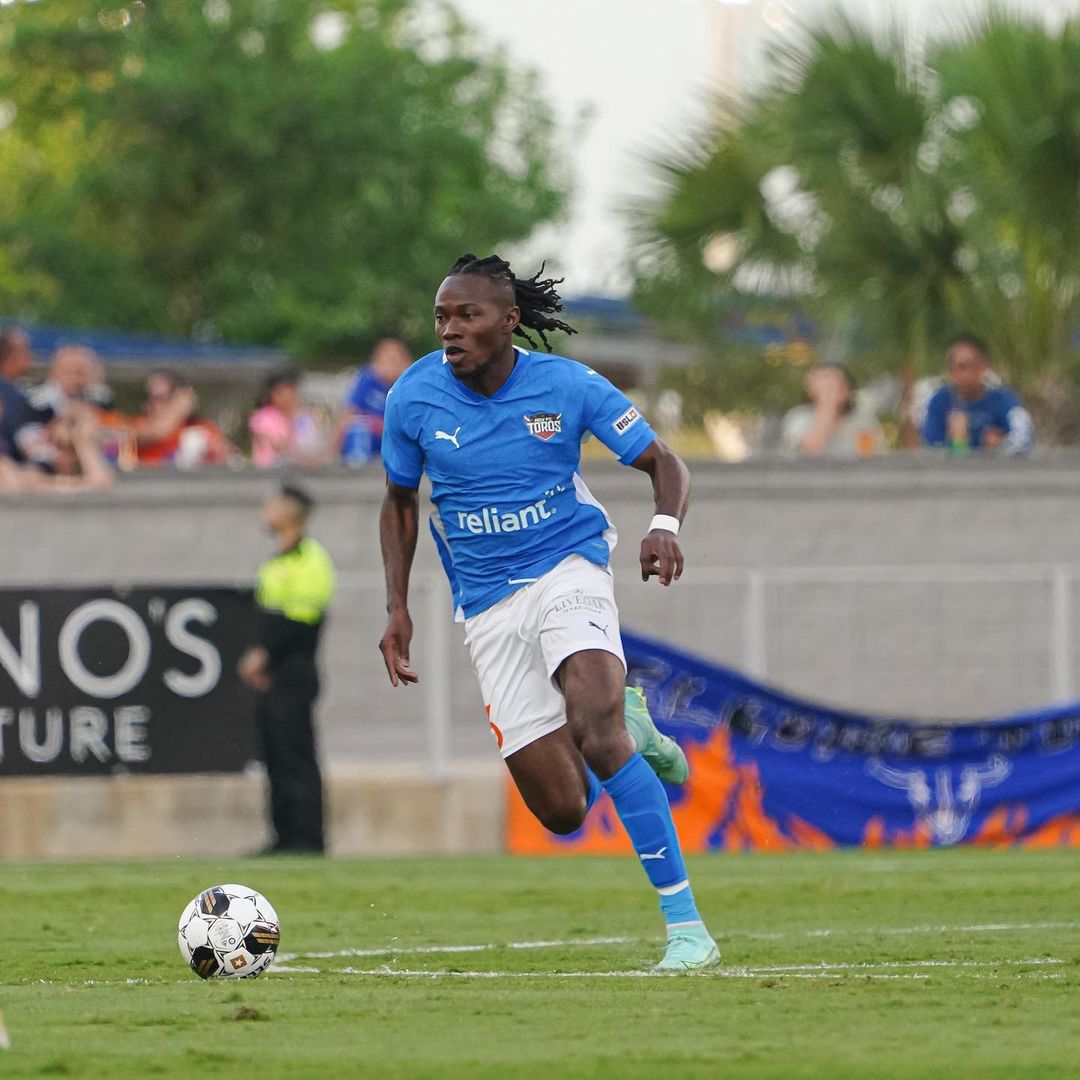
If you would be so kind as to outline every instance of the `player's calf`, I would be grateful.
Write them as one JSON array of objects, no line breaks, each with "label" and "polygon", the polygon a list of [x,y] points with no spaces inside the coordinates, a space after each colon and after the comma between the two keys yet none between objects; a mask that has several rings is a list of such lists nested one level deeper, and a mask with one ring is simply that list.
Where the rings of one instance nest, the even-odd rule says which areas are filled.
[{"label": "player's calf", "polygon": [[526,746],[506,759],[506,765],[528,809],[546,829],[558,835],[573,833],[581,827],[589,810],[602,790],[599,782],[585,766],[567,728],[563,727]]}]

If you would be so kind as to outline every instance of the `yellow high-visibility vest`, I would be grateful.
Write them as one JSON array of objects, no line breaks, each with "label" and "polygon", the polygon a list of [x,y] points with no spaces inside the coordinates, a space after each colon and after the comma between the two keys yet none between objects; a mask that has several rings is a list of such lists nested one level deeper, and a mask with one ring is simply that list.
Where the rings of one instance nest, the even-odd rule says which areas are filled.
[{"label": "yellow high-visibility vest", "polygon": [[336,577],[334,565],[326,549],[316,540],[306,536],[293,548],[266,561],[259,569],[256,593],[256,603],[265,610],[279,613],[289,620],[310,625],[316,624],[321,620],[335,593]]}]

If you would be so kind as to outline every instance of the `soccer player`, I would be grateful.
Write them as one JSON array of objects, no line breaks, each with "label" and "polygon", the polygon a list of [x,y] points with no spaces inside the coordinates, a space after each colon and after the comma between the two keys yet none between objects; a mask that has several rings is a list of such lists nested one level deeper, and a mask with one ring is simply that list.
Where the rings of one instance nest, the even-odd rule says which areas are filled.
[{"label": "soccer player", "polygon": [[563,309],[552,279],[517,279],[506,261],[466,254],[456,261],[435,295],[435,329],[443,348],[420,359],[397,381],[388,398],[382,449],[388,484],[379,522],[388,596],[388,625],[379,645],[393,686],[418,682],[409,658],[413,628],[407,605],[409,577],[418,535],[418,485],[425,470],[432,484],[431,530],[451,587],[494,736],[524,802],[545,827],[559,835],[575,832],[602,791],[607,791],[656,892],[667,924],[667,949],[658,969],[685,972],[719,963],[718,950],[696,908],[661,778],[680,784],[687,779],[687,762],[676,742],[656,731],[640,691],[625,688],[625,666],[609,561],[616,530],[578,473],[581,441],[589,433],[652,480],[656,511],[640,551],[641,578],[670,586],[682,573],[683,559],[676,537],[689,500],[687,466],[656,437],[634,405],[608,381],[579,362],[514,346],[515,333],[535,348],[529,329],[548,347],[547,330],[574,331],[552,314]]}]

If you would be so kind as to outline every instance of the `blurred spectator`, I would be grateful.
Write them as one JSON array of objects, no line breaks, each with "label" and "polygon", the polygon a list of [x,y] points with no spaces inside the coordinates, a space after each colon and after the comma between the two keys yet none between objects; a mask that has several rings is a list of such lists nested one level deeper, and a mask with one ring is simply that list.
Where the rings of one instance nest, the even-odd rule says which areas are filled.
[{"label": "blurred spectator", "polygon": [[105,370],[103,362],[97,354],[91,351],[87,355],[87,384],[84,396],[87,401],[102,412],[109,412],[115,409],[115,396],[112,390],[105,382]]},{"label": "blurred spectator", "polygon": [[299,375],[291,368],[273,374],[267,379],[258,407],[249,418],[249,427],[252,438],[252,457],[255,465],[261,469],[284,465],[314,466],[326,461],[326,444],[322,427],[314,414],[302,407],[299,392]]},{"label": "blurred spectator", "polygon": [[47,378],[45,382],[31,390],[28,395],[36,419],[39,423],[47,424],[56,417],[66,415],[73,402],[86,401],[86,392],[91,382],[95,363],[99,363],[95,354],[84,346],[66,345],[58,348],[51,359]]},{"label": "blurred spectator", "polygon": [[30,406],[27,397],[16,384],[31,371],[33,359],[28,336],[19,327],[8,327],[0,331],[0,455],[19,460],[23,457],[16,444],[16,433],[19,427],[29,419]]},{"label": "blurred spectator", "polygon": [[0,330],[0,380],[10,383],[16,383],[30,373],[34,361],[28,335],[19,326],[10,326]]},{"label": "blurred spectator", "polygon": [[657,397],[654,410],[655,422],[656,426],[664,439],[668,440],[674,437],[682,427],[683,411],[683,404],[682,395],[674,389],[668,388],[661,391]]},{"label": "blurred spectator", "polygon": [[173,465],[184,469],[226,463],[233,454],[233,449],[223,432],[212,422],[198,415],[195,391],[186,380],[168,371],[158,370],[147,376],[145,387],[146,395],[142,413],[135,419],[131,427],[134,438],[137,462],[140,467],[157,467]]},{"label": "blurred spectator", "polygon": [[103,456],[99,445],[97,420],[93,408],[76,403],[64,416],[55,418],[45,426],[52,449],[51,460],[47,469],[33,463],[20,464],[8,453],[4,444],[0,441],[0,493],[18,493],[44,491],[100,490],[112,486],[113,474]]},{"label": "blurred spectator", "polygon": [[54,472],[58,449],[53,433],[54,421],[67,415],[73,407],[84,402],[95,355],[90,350],[78,345],[65,345],[58,348],[51,358],[46,381],[28,391],[29,408],[16,428],[16,444],[18,453],[29,463],[46,472]]},{"label": "blurred spectator", "polygon": [[340,460],[351,465],[362,465],[378,457],[380,453],[387,394],[394,383],[412,363],[412,355],[403,342],[395,338],[384,338],[375,346],[368,365],[358,371],[335,420],[335,443]]},{"label": "blurred spectator", "polygon": [[1034,426],[1030,415],[1013,391],[1001,384],[990,368],[989,352],[985,343],[973,335],[963,335],[953,340],[948,349],[948,382],[930,398],[923,427],[923,441],[927,446],[948,447],[959,454],[970,450],[1000,449],[1009,455],[1029,452],[1034,443]]},{"label": "blurred spectator", "polygon": [[847,369],[839,365],[817,365],[808,372],[804,386],[811,403],[795,407],[784,418],[780,443],[785,451],[809,457],[850,458],[870,456],[883,451],[886,445],[883,431],[872,406],[860,400],[854,379]]}]

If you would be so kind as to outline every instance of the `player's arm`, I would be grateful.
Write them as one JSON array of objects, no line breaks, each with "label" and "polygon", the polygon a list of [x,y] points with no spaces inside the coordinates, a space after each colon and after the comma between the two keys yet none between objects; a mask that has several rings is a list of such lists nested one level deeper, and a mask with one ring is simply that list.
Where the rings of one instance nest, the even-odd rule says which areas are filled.
[{"label": "player's arm", "polygon": [[411,670],[409,656],[413,628],[408,609],[408,585],[418,537],[419,502],[417,489],[399,485],[389,479],[380,515],[380,539],[386,581],[388,622],[379,645],[392,686],[418,682],[418,675]]},{"label": "player's arm", "polygon": [[665,587],[680,577],[683,569],[683,557],[676,539],[678,528],[687,510],[690,486],[689,471],[683,461],[661,441],[633,403],[606,379],[590,369],[579,367],[569,369],[576,373],[583,398],[582,424],[611,450],[622,464],[631,466],[648,474],[652,480],[656,510],[653,525],[641,545],[640,562],[643,582],[656,575]]},{"label": "player's arm", "polygon": [[418,489],[424,465],[424,455],[418,440],[416,423],[408,417],[409,405],[394,388],[388,395],[382,444],[382,457],[387,476],[386,492],[380,515],[380,538],[387,590],[387,626],[379,645],[392,685],[415,683],[419,678],[410,668],[409,654],[413,629],[408,610],[408,593],[409,579],[417,542],[419,514]]},{"label": "player's arm", "polygon": [[667,586],[681,577],[684,561],[675,530],[663,526],[676,523],[681,524],[687,511],[690,491],[690,472],[683,460],[659,439],[655,439],[644,452],[630,463],[635,468],[649,475],[652,481],[655,507],[654,526],[642,542],[640,552],[641,579],[646,582],[652,576],[658,576],[661,584]]}]

